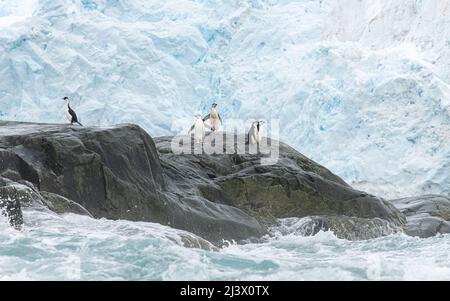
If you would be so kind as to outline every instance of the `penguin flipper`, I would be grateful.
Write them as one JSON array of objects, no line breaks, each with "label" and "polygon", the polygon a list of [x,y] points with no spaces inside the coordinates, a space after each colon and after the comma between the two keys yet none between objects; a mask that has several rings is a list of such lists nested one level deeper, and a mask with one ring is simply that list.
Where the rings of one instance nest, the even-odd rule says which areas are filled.
[{"label": "penguin flipper", "polygon": [[195,124],[193,125],[192,126],[188,132],[188,135],[194,130],[195,126]]},{"label": "penguin flipper", "polygon": [[210,119],[210,114],[206,115],[203,119],[203,121],[207,121],[206,120]]},{"label": "penguin flipper", "polygon": [[218,117],[221,123],[222,124],[223,124],[222,119],[219,113],[218,112]]}]

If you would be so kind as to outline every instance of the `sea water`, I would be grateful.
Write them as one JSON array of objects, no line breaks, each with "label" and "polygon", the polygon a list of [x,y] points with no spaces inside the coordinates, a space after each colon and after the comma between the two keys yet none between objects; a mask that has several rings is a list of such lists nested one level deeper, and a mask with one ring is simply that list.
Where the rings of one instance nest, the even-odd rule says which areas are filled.
[{"label": "sea water", "polygon": [[349,241],[338,239],[330,232],[322,232],[311,238],[293,234],[283,235],[274,229],[271,236],[266,238],[263,243],[239,245],[231,243],[221,249],[208,251],[183,246],[181,238],[186,232],[152,223],[96,219],[72,214],[60,215],[42,211],[25,210],[24,215],[26,223],[21,231],[14,230],[7,223],[5,217],[0,217],[0,280],[450,280],[450,236],[443,235],[427,239],[415,238],[400,234],[364,241]]}]

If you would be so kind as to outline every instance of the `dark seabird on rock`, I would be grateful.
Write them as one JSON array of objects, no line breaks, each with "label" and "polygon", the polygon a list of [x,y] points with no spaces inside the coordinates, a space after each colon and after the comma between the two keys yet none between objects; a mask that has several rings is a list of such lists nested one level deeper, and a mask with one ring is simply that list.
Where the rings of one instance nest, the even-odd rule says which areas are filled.
[{"label": "dark seabird on rock", "polygon": [[78,118],[75,112],[70,106],[69,102],[70,102],[68,97],[64,97],[63,99],[65,102],[65,109],[66,115],[70,123],[71,124],[75,123],[81,125],[79,126],[83,126],[78,120]]}]

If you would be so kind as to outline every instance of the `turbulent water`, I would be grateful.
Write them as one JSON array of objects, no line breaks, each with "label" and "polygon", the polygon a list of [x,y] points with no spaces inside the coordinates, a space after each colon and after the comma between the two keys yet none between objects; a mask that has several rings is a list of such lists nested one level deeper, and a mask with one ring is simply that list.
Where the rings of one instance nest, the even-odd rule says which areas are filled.
[{"label": "turbulent water", "polygon": [[428,239],[418,239],[399,234],[373,240],[352,242],[338,239],[331,233],[320,233],[312,238],[295,235],[274,235],[261,244],[229,245],[217,251],[209,251],[184,247],[181,238],[186,233],[156,224],[139,222],[98,220],[71,214],[60,216],[40,211],[25,211],[25,217],[28,221],[24,229],[19,232],[10,228],[2,218],[0,222],[0,280],[190,280],[445,280],[450,280],[450,236],[440,236]]}]

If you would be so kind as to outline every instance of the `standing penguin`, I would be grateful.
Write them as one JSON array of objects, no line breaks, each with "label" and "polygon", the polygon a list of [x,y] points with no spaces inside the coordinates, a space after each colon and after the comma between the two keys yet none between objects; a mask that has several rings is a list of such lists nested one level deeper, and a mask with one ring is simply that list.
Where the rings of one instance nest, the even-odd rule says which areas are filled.
[{"label": "standing penguin", "polygon": [[84,126],[78,121],[78,119],[76,114],[70,106],[69,102],[70,102],[68,97],[64,97],[63,99],[65,102],[64,111],[65,109],[66,116],[68,119],[71,125],[74,123],[76,123],[80,125],[80,126]]},{"label": "standing penguin", "polygon": [[221,123],[222,125],[222,119],[216,108],[218,104],[214,103],[212,105],[210,114],[209,114],[203,118],[203,121],[205,121],[209,119],[211,119],[210,123],[211,125],[211,130],[214,132],[219,130],[220,125]]},{"label": "standing penguin", "polygon": [[194,124],[189,131],[188,135],[189,134],[192,134],[192,132],[194,133],[194,137],[197,144],[202,144],[205,137],[205,127],[204,122],[201,115],[196,115],[196,120]]},{"label": "standing penguin", "polygon": [[255,144],[259,144],[261,141],[261,127],[266,123],[263,121],[256,121],[254,122],[253,122],[248,134],[248,143],[253,145]]}]

